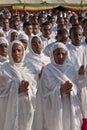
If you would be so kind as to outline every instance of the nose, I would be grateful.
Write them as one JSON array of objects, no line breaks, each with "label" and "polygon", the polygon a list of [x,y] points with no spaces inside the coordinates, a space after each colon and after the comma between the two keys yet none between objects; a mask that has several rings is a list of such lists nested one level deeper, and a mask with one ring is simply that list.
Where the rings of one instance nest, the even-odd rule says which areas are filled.
[{"label": "nose", "polygon": [[59,54],[59,58],[63,59],[61,58],[63,57],[61,53]]},{"label": "nose", "polygon": [[16,50],[15,53],[17,55],[20,53]]}]

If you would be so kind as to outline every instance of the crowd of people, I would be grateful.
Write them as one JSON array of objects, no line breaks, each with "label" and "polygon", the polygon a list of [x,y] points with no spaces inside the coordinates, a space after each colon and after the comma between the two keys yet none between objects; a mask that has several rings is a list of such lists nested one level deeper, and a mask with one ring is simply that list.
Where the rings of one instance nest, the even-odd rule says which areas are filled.
[{"label": "crowd of people", "polygon": [[47,11],[43,11],[35,13],[30,13],[26,11],[22,13],[15,11],[17,12],[12,13],[6,9],[2,9],[0,13],[0,130],[87,130],[87,13],[83,12],[59,11],[55,11],[51,10]]}]

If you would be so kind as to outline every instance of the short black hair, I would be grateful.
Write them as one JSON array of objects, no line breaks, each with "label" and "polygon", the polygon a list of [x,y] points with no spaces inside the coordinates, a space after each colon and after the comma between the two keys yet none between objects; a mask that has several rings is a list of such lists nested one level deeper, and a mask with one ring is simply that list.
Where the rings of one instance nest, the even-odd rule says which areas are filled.
[{"label": "short black hair", "polygon": [[68,32],[67,29],[58,29],[57,34],[59,35],[63,35],[67,34],[68,36]]},{"label": "short black hair", "polygon": [[72,26],[69,31],[69,35],[70,34],[76,30],[78,29],[82,30],[82,28],[81,27],[76,25],[77,26]]},{"label": "short black hair", "polygon": [[42,27],[50,25],[50,22],[49,21],[45,21],[41,26]]},{"label": "short black hair", "polygon": [[24,22],[23,25],[23,29],[27,26],[32,26],[32,23],[28,22]]}]

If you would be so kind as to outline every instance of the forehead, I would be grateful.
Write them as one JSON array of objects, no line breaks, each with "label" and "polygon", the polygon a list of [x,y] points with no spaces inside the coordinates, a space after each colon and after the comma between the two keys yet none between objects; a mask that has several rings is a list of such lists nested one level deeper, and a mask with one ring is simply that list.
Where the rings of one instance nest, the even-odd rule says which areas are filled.
[{"label": "forehead", "polygon": [[71,32],[71,34],[76,34],[81,33],[82,35],[82,29],[80,28],[75,28],[77,29],[72,29]]},{"label": "forehead", "polygon": [[59,52],[60,53],[61,52],[62,54],[62,52],[65,53],[66,53],[66,50],[65,49],[61,47],[62,48],[58,48],[54,49],[53,53]]},{"label": "forehead", "polygon": [[23,48],[20,44],[16,43],[12,46],[12,49],[18,49],[18,48],[22,49]]},{"label": "forehead", "polygon": [[0,46],[0,47],[4,46],[7,46],[7,44],[5,43],[1,43]]},{"label": "forehead", "polygon": [[48,25],[43,25],[42,27],[46,29],[47,29],[51,28],[50,24]]},{"label": "forehead", "polygon": [[40,42],[40,39],[37,37],[33,37],[35,38],[32,38],[31,42],[35,42],[36,41]]}]

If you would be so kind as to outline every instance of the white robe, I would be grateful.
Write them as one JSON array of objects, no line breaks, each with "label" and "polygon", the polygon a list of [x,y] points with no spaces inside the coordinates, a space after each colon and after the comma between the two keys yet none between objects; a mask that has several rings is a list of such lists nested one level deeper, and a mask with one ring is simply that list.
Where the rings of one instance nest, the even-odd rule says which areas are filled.
[{"label": "white robe", "polygon": [[[78,91],[77,86],[76,87],[77,82],[76,80],[77,76],[75,72],[74,68],[69,65],[63,65],[65,66],[61,68],[60,65],[58,68],[55,66],[51,64],[48,64],[43,71],[42,77],[41,77],[39,89],[37,95],[37,104],[34,121],[33,130],[36,128],[38,130],[79,130],[81,129],[82,119],[82,112],[80,106],[80,101],[78,95],[77,96]],[[72,90],[70,94],[71,95],[65,94],[61,95],[60,90],[61,84],[66,83],[64,82],[68,80],[73,84]]]},{"label": "white robe", "polygon": [[87,64],[85,63],[85,59],[87,56],[87,46],[79,45],[81,46],[75,46],[71,44],[69,44],[67,45],[68,51],[68,57],[70,61],[73,65],[75,68],[77,72],[81,66],[82,65]]},{"label": "white robe", "polygon": [[[26,68],[21,65],[21,67],[18,63],[18,65],[12,65],[9,63],[5,63],[2,67],[0,73],[0,119],[0,129],[3,130],[31,130],[32,128],[33,117],[34,115],[36,92],[36,84],[35,80],[34,80],[32,75]],[[25,94],[19,94],[18,91],[19,85],[22,80],[26,80],[29,81],[29,89],[28,94],[24,93]]]}]

